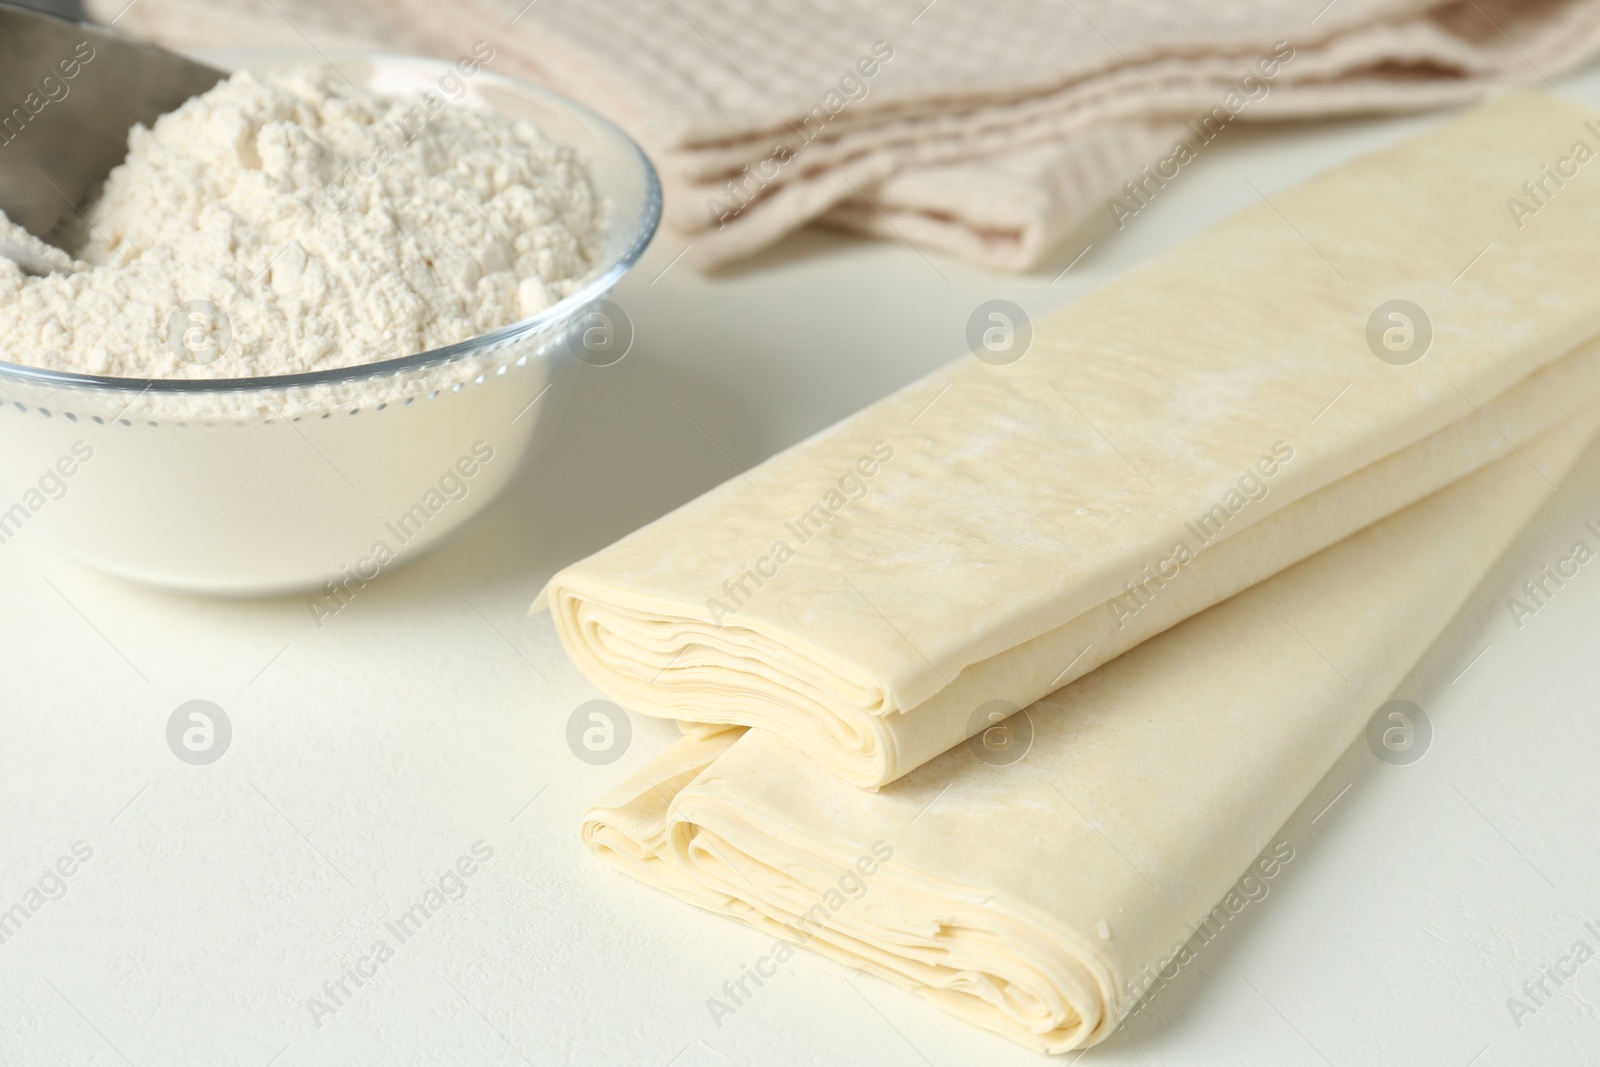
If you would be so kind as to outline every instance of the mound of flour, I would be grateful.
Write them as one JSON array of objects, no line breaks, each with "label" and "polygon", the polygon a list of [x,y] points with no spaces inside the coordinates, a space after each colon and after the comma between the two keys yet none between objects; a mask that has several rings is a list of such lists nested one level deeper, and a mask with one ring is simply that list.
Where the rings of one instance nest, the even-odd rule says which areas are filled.
[{"label": "mound of flour", "polygon": [[[436,109],[358,89],[330,69],[309,68],[273,75],[237,74],[129,137],[128,159],[111,173],[97,199],[56,237],[75,254],[67,273],[34,278],[0,259],[0,359],[52,369],[141,378],[236,377],[293,373],[359,365],[458,342],[533,314],[580,287],[599,261],[604,206],[581,159],[527,122],[448,101]],[[27,240],[0,214],[0,233]]]}]

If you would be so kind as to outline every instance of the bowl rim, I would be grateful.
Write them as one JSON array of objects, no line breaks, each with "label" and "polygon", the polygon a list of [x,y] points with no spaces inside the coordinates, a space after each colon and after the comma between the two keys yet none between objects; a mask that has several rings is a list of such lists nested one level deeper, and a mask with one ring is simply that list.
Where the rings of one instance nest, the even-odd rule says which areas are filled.
[{"label": "bowl rim", "polygon": [[[134,378],[61,371],[0,360],[0,378],[35,384],[111,392],[190,394],[252,392],[341,384],[454,362],[535,334],[569,318],[574,311],[604,295],[635,265],[657,232],[662,218],[662,189],[657,171],[639,144],[617,124],[589,106],[531,82],[482,69],[476,77],[576,113],[618,138],[640,170],[644,186],[643,200],[631,212],[631,241],[580,289],[530,317],[445,346],[370,363],[290,374],[227,378]],[[238,49],[213,54],[238,59],[241,67],[250,60],[301,55],[331,63],[336,59],[433,68],[450,61],[431,57],[358,50],[334,50],[314,53],[292,48]]]}]

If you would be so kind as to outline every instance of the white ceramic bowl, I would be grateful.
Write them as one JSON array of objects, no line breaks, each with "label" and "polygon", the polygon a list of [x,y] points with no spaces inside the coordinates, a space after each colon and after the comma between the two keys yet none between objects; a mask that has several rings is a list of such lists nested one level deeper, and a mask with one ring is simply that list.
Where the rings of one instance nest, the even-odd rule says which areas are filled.
[{"label": "white ceramic bowl", "polygon": [[[143,583],[206,594],[247,595],[355,586],[437,544],[479,512],[504,488],[525,454],[547,402],[535,403],[596,313],[604,296],[637,259],[655,232],[662,202],[655,172],[638,147],[614,125],[582,106],[531,85],[479,71],[455,106],[487,107],[535,122],[552,140],[572,146],[583,156],[609,209],[602,262],[588,286],[535,316],[455,345],[343,370],[255,379],[149,381],[59,373],[0,362],[0,547],[24,530],[87,565]],[[350,79],[390,95],[407,95],[435,86],[448,65],[438,60],[343,54],[330,58]],[[316,57],[290,53],[229,54],[235,65],[265,71]]]}]

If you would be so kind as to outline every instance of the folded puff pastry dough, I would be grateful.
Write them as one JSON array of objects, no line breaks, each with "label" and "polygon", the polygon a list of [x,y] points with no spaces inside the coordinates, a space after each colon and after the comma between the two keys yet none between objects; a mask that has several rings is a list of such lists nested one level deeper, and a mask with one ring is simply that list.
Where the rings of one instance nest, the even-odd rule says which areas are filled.
[{"label": "folded puff pastry dough", "polygon": [[[1342,166],[1247,210],[1041,321],[1023,358],[1001,367],[969,357],[895,394],[555,575],[542,598],[579,669],[626,707],[679,720],[759,726],[780,734],[849,782],[871,786],[895,780],[981,728],[980,708],[996,698],[1024,706],[1137,643],[1471,471],[1594,399],[1600,305],[1590,294],[1600,263],[1600,182],[1571,180],[1531,218],[1510,214],[1506,200],[1589,132],[1590,112],[1558,97],[1515,91],[1395,147]],[[1421,360],[1402,367],[1377,359],[1367,337],[1377,308],[1398,298],[1420,305],[1431,324],[1432,345]]]},{"label": "folded puff pastry dough", "polygon": [[688,735],[588,812],[582,834],[594,853],[625,871],[680,897],[914,990],[960,1016],[1035,1049],[1059,1053],[1103,1041],[1163,971],[1182,964],[1202,943],[1216,906],[1272,842],[1281,827],[1429,645],[1499,554],[1570,465],[1600,420],[1592,414],[1567,421],[1525,449],[1526,456],[1509,456],[1169,630],[1028,709],[1034,738],[1024,757],[1006,766],[984,761],[975,739],[877,793],[851,788],[768,731]]}]

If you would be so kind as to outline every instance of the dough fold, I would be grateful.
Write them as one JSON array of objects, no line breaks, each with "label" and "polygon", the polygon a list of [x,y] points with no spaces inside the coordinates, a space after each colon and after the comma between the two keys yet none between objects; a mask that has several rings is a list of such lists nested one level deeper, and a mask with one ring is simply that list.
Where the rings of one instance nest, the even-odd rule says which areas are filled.
[{"label": "dough fold", "polygon": [[[1340,167],[1261,203],[1037,323],[1024,355],[982,350],[877,403],[554,576],[545,594],[560,639],[586,676],[625,706],[653,716],[767,728],[855,785],[890,783],[980,729],[990,700],[1026,705],[1147,638],[1476,469],[1593,400],[1600,311],[1588,282],[1600,269],[1600,185],[1571,181],[1529,218],[1508,211],[1506,199],[1590,133],[1591,112],[1559,97],[1515,91],[1390,149]],[[1004,323],[977,311],[978,332],[1004,343]],[[1427,350],[1417,361],[1397,366],[1387,343]]]},{"label": "dough fold", "polygon": [[[1276,835],[1432,642],[1599,426],[1600,410],[1561,423],[1522,449],[1158,635],[1003,724],[1009,748],[976,736],[877,793],[852,788],[766,730],[692,731],[586,814],[582,837],[604,861],[675,895],[914,990],[955,1014],[1037,1050],[1059,1053],[1103,1041],[1164,973],[1186,965],[1234,911],[1227,902],[1242,874],[1269,880],[1294,851]],[[708,1010],[738,1008],[715,989]]]}]

